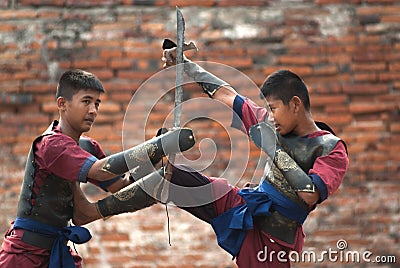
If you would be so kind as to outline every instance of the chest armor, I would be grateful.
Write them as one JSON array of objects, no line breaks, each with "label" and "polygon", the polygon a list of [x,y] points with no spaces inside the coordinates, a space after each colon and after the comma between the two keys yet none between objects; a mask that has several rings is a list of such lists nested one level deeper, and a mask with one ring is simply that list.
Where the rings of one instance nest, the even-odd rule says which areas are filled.
[{"label": "chest armor", "polygon": [[50,132],[39,137],[34,141],[26,163],[25,174],[22,186],[18,204],[17,216],[23,218],[27,218],[31,219],[57,227],[66,227],[73,215],[73,192],[71,182],[51,174],[45,179],[44,184],[41,186],[33,206],[32,199],[35,171],[35,163],[34,156],[35,144],[41,140],[44,135],[51,135]]},{"label": "chest armor", "polygon": [[[326,155],[333,150],[339,140],[336,136],[329,134],[312,138],[293,136],[282,136],[278,134],[278,142],[281,146],[301,168],[306,174],[311,169],[317,157]],[[290,244],[294,243],[297,230],[300,224],[293,220],[287,218],[277,211],[271,211],[271,215],[256,217],[255,221],[262,230]],[[297,195],[295,190],[290,185],[282,173],[272,161],[269,171],[266,174],[265,180],[267,181],[287,197],[307,210],[309,209],[307,204]]]},{"label": "chest armor", "polygon": [[[319,136],[313,138],[301,137],[293,135],[282,136],[277,133],[278,142],[289,155],[300,167],[306,174],[311,169],[317,157],[326,155],[333,150],[339,140],[339,138],[331,134]],[[265,178],[271,184],[282,193],[293,201],[300,205],[307,207],[303,200],[299,198],[294,190],[274,163],[271,163],[271,167]]]}]

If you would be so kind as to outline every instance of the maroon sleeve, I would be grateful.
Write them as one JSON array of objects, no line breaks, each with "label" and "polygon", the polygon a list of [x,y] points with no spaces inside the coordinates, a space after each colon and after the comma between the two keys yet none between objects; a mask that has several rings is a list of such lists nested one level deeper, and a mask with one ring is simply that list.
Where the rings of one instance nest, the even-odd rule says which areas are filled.
[{"label": "maroon sleeve", "polygon": [[[94,156],[98,159],[102,159],[106,157],[105,153],[102,148],[99,142],[98,142],[90,137],[84,136],[89,139],[92,144],[93,144],[95,153],[94,152]],[[87,181],[93,184],[102,188],[104,188],[103,190],[107,191],[104,187],[101,187],[101,182],[100,182],[97,180],[89,178],[87,178]]]},{"label": "maroon sleeve", "polygon": [[251,100],[240,95],[236,95],[234,102],[233,107],[235,114],[232,121],[232,126],[248,134],[249,128],[254,125],[266,119],[268,115],[268,110],[264,107],[259,106]]},{"label": "maroon sleeve", "polygon": [[326,187],[327,194],[326,192],[327,197],[334,193],[339,187],[342,182],[349,165],[349,160],[343,142],[339,141],[334,148],[328,155],[322,156],[317,158],[312,168],[309,172],[309,175],[313,176],[313,179],[316,178],[320,179]]},{"label": "maroon sleeve", "polygon": [[95,149],[95,153],[94,156],[99,159],[105,158],[106,156],[100,144],[100,143],[93,139],[89,137],[87,137],[91,142],[93,145]]},{"label": "maroon sleeve", "polygon": [[36,158],[35,159],[38,163],[40,167],[46,170],[46,173],[52,173],[67,180],[74,181],[86,182],[87,178],[87,174],[90,168],[97,159],[97,158],[84,150],[70,137],[61,133],[58,133],[43,137],[42,141],[37,144],[37,149],[35,154]]}]

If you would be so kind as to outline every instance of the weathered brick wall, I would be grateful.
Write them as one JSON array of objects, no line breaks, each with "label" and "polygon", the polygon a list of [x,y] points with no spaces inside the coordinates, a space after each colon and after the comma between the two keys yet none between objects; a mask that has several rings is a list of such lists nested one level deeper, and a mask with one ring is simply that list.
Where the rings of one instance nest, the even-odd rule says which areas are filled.
[{"label": "weathered brick wall", "polygon": [[[312,111],[315,118],[329,123],[347,143],[350,157],[350,169],[339,191],[314,211],[305,225],[306,238],[305,249],[321,251],[336,248],[336,241],[345,238],[351,250],[369,250],[376,255],[396,255],[400,259],[400,196],[400,156],[400,106],[400,3],[395,0],[380,0],[228,1],[223,0],[189,1],[158,0],[154,1],[114,0],[85,1],[63,0],[2,0],[0,4],[0,177],[0,231],[4,232],[14,217],[26,156],[33,138],[44,130],[57,115],[54,97],[57,79],[65,69],[80,68],[93,72],[103,81],[107,91],[97,121],[90,134],[101,142],[105,150],[110,153],[120,151],[124,115],[132,96],[144,81],[160,70],[160,47],[163,37],[175,37],[175,6],[180,5],[186,19],[186,40],[195,40],[200,49],[193,59],[219,62],[232,66],[247,75],[259,86],[266,75],[279,68],[289,68],[302,76],[311,90]],[[89,243],[76,246],[85,261],[85,267],[235,267],[229,255],[218,248],[210,227],[186,213],[173,207],[169,207],[171,239],[172,247],[168,245],[166,213],[163,206],[157,205],[134,214],[116,216],[107,221],[88,224],[94,238]],[[218,124],[204,120],[199,120],[191,124],[199,138],[210,136],[219,144],[226,142],[226,134]],[[146,134],[153,133],[163,123],[164,117],[173,107],[169,101],[155,110],[146,126]],[[209,174],[218,174],[228,164],[222,159],[231,156],[224,146],[218,153],[214,168],[208,168]],[[187,89],[188,97],[203,96],[197,87]],[[104,195],[89,188],[85,188],[93,200]],[[130,128],[139,127],[141,122],[135,122]],[[259,157],[253,151],[251,157]]]}]

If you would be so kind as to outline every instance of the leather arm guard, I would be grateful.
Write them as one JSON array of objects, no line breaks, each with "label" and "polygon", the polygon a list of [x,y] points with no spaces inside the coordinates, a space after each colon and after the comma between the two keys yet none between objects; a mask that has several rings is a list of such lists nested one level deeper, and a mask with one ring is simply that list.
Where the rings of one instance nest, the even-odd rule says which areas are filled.
[{"label": "leather arm guard", "polygon": [[103,219],[113,215],[129,212],[133,212],[150,206],[156,203],[156,200],[160,200],[164,188],[164,184],[168,182],[164,178],[164,168],[162,168],[151,173],[145,177],[127,186],[114,194],[99,200],[96,204],[97,208]]},{"label": "leather arm guard", "polygon": [[307,192],[314,193],[315,191],[315,186],[311,179],[300,167],[283,149],[280,145],[277,145],[273,161],[277,167],[282,173],[283,175],[295,191]]},{"label": "leather arm guard", "polygon": [[186,74],[194,79],[194,81],[200,85],[205,93],[206,93],[212,98],[216,91],[222,86],[229,85],[228,83],[209,72],[208,72],[200,66],[197,64],[185,58],[184,61],[184,70]]},{"label": "leather arm guard", "polygon": [[150,163],[155,164],[168,154],[182,152],[188,150],[195,144],[194,136],[192,130],[188,128],[179,128],[163,134],[127,150],[109,156],[102,168],[102,170],[115,174],[122,174],[139,166],[145,166]]},{"label": "leather arm guard", "polygon": [[315,186],[311,179],[280,145],[277,142],[276,136],[271,125],[266,122],[262,122],[253,126],[249,130],[249,134],[255,145],[261,149],[271,157],[277,168],[281,171],[283,175],[290,185],[295,191],[310,192],[312,193],[315,192]]}]

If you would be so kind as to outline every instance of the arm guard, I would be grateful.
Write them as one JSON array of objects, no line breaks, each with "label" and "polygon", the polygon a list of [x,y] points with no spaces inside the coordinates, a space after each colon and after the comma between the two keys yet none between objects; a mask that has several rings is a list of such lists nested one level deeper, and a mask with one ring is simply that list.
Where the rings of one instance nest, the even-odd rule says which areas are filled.
[{"label": "arm guard", "polygon": [[314,193],[315,191],[315,186],[311,179],[300,167],[283,149],[280,145],[277,145],[277,149],[276,149],[273,161],[277,167],[282,173],[291,186],[295,191],[307,192]]},{"label": "arm guard", "polygon": [[105,171],[115,174],[122,174],[139,166],[147,166],[150,162],[154,164],[160,161],[165,155],[172,153],[176,153],[188,150],[195,144],[194,136],[192,130],[188,128],[180,128],[168,132],[145,142],[129,149],[112,155],[107,158],[105,163],[102,168]]},{"label": "arm guard", "polygon": [[211,73],[207,71],[197,64],[185,58],[184,63],[184,70],[185,72],[188,76],[193,78],[195,82],[199,84],[202,88],[204,92],[208,94],[211,98],[220,87],[225,85],[229,86],[229,84]]},{"label": "arm guard", "polygon": [[281,171],[283,175],[290,185],[295,191],[310,192],[312,193],[315,192],[315,186],[312,181],[312,180],[290,156],[276,141],[276,136],[274,132],[272,127],[266,122],[262,122],[258,124],[253,126],[249,130],[249,134],[255,145],[261,149],[271,157],[277,168]]},{"label": "arm guard", "polygon": [[150,206],[156,203],[157,199],[161,200],[161,195],[166,181],[164,179],[164,170],[162,167],[160,170],[156,171],[137,181],[127,186],[114,194],[99,200],[96,204],[98,210],[103,219],[113,215],[129,212],[133,212]]}]

